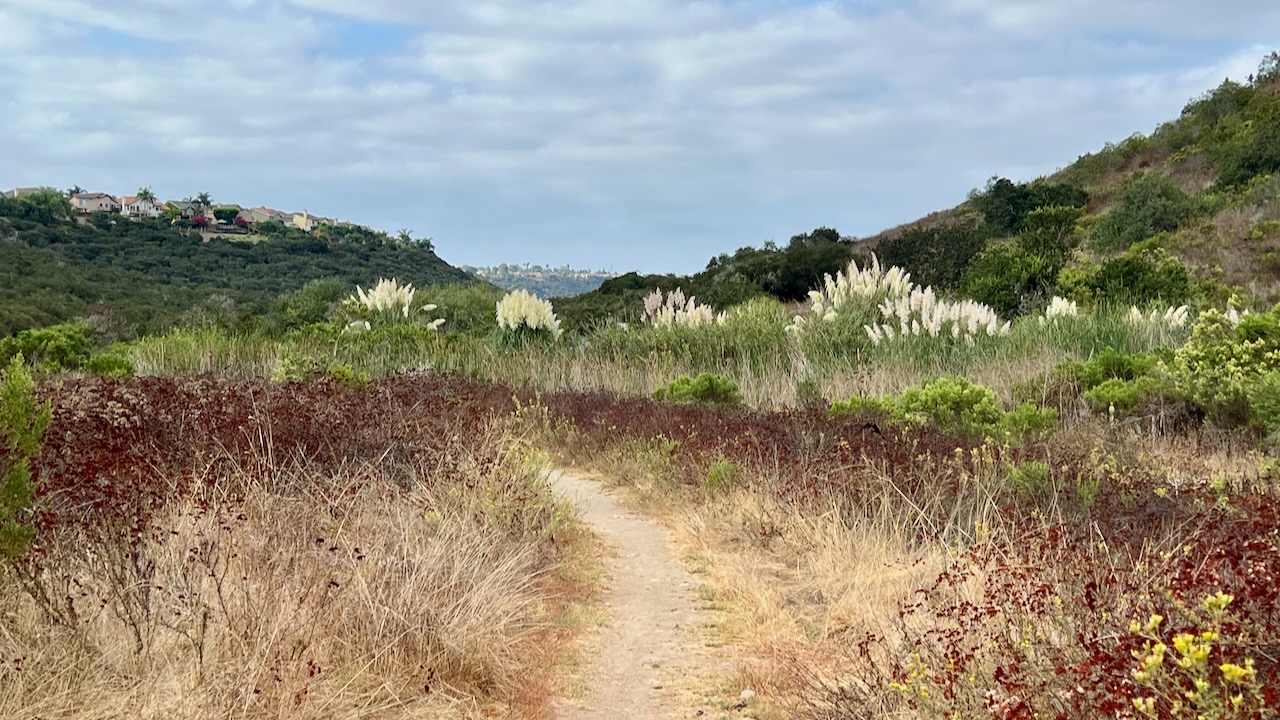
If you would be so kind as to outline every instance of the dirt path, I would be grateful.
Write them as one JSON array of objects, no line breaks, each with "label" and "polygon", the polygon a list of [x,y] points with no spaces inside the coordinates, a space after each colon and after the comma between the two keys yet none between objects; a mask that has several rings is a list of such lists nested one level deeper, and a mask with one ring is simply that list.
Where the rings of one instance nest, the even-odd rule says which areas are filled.
[{"label": "dirt path", "polygon": [[562,720],[692,717],[697,703],[686,695],[688,678],[698,657],[704,654],[693,595],[696,584],[668,550],[665,531],[655,523],[623,510],[598,484],[558,470],[550,476],[556,493],[577,505],[583,519],[611,546],[612,554],[607,560],[608,588],[604,599],[609,611],[609,622],[592,648],[585,680],[589,688],[584,698],[562,702],[558,714]]}]

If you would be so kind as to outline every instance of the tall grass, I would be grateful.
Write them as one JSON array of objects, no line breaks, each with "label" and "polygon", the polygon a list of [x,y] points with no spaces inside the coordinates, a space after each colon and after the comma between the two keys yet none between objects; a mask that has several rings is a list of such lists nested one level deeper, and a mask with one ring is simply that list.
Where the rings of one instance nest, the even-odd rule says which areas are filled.
[{"label": "tall grass", "polygon": [[584,389],[646,395],[681,376],[712,372],[736,379],[748,403],[765,409],[794,406],[797,382],[814,381],[828,398],[896,392],[942,374],[962,374],[992,387],[1008,402],[1015,387],[1047,372],[1065,359],[1084,359],[1108,347],[1128,353],[1181,344],[1190,330],[1159,324],[1132,324],[1121,309],[1106,309],[1042,323],[1038,317],[1021,318],[1005,336],[958,339],[948,335],[919,335],[873,344],[864,332],[840,328],[843,323],[818,323],[810,333],[786,333],[786,313],[779,303],[758,302],[730,311],[724,323],[694,327],[606,326],[584,336],[566,336],[557,342],[531,342],[519,347],[504,343],[498,335],[445,335],[413,326],[390,326],[363,333],[297,333],[279,342],[262,336],[228,334],[220,330],[179,331],[138,341],[128,351],[139,375],[174,375],[209,372],[236,377],[269,377],[286,359],[322,372],[338,364],[380,376],[402,371],[429,370],[543,390]]}]

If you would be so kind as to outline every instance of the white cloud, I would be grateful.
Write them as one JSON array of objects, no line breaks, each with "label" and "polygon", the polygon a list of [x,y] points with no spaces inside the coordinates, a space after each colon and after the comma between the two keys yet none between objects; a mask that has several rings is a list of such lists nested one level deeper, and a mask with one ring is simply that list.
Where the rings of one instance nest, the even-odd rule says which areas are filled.
[{"label": "white cloud", "polygon": [[1207,12],[1196,2],[1116,4],[1094,0],[1030,2],[957,0],[872,11],[847,2],[600,0],[533,4],[509,0],[414,2],[410,0],[237,0],[216,5],[192,0],[118,0],[107,14],[80,0],[7,0],[0,12],[0,132],[16,141],[0,183],[79,185],[121,192],[146,184],[175,197],[208,189],[216,198],[338,215],[388,229],[408,226],[435,239],[443,256],[458,263],[532,261],[653,270],[694,269],[712,254],[829,224],[862,235],[951,204],[995,172],[1021,177],[1047,172],[1087,151],[1173,116],[1189,98],[1229,76],[1242,78],[1267,49],[1253,38],[1280,10],[1234,0],[1234,12]]}]

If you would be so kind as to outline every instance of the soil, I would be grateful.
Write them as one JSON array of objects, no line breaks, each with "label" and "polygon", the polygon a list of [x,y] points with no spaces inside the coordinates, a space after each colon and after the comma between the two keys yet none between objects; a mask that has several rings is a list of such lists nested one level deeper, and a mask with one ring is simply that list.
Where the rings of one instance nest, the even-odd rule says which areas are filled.
[{"label": "soil", "polygon": [[706,654],[696,609],[695,581],[671,554],[664,529],[656,523],[622,509],[600,484],[562,471],[553,472],[550,480],[557,494],[577,505],[582,521],[592,528],[613,551],[606,561],[608,585],[603,598],[610,621],[590,643],[583,681],[586,687],[583,697],[563,700],[558,706],[558,717],[564,720],[631,718],[682,718],[700,715],[691,684],[701,674],[696,666]]}]

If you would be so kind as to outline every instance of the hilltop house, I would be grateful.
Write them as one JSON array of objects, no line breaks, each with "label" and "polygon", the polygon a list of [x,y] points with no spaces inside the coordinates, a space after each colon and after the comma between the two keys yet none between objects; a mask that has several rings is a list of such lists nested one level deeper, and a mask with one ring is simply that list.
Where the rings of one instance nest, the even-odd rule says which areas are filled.
[{"label": "hilltop house", "polygon": [[159,217],[162,213],[162,208],[157,202],[149,199],[140,198],[136,196],[125,196],[120,199],[121,210],[121,214],[130,217]]},{"label": "hilltop house", "polygon": [[122,214],[134,217],[159,217],[163,212],[164,208],[164,204],[157,200],[142,198],[135,196],[128,196],[121,198]]},{"label": "hilltop house", "polygon": [[114,197],[105,193],[76,193],[69,198],[74,209],[81,214],[86,214],[102,212],[113,213],[121,211],[121,203]]},{"label": "hilltop house", "polygon": [[177,211],[182,219],[189,220],[200,214],[200,207],[198,203],[187,201],[170,201],[166,203],[166,207]]}]

